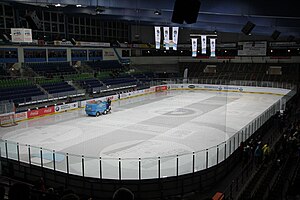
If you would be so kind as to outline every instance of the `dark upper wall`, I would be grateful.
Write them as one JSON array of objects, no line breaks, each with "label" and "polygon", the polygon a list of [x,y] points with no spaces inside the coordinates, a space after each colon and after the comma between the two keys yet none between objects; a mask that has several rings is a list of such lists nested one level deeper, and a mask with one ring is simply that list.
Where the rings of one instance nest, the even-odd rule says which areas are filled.
[{"label": "dark upper wall", "polygon": [[[198,29],[207,31],[215,29],[220,32],[231,32],[240,33],[240,31],[247,21],[252,21],[256,26],[252,32],[259,35],[270,35],[275,30],[279,30],[284,36],[293,35],[300,38],[300,17],[297,5],[297,1],[288,1],[284,2],[277,0],[270,1],[250,0],[246,1],[234,0],[201,0],[201,4],[197,22],[191,26],[186,24],[180,25],[181,27]],[[35,1],[29,0],[7,0],[7,2],[30,2],[34,4],[46,6],[52,5],[52,9],[60,10],[67,13],[96,15],[95,10],[96,5],[103,6],[104,11],[99,15],[101,19],[120,20],[124,20],[133,24],[138,20],[141,24],[162,25],[176,25],[171,23],[171,19],[175,0],[162,1],[160,0],[136,0],[108,1],[86,0],[79,0],[75,1],[67,0],[39,0]],[[153,15],[156,9],[161,10],[161,16]],[[56,9],[53,5],[59,2],[64,6]],[[80,8],[76,8],[75,3],[88,7]],[[186,0],[187,5],[190,1]]]}]

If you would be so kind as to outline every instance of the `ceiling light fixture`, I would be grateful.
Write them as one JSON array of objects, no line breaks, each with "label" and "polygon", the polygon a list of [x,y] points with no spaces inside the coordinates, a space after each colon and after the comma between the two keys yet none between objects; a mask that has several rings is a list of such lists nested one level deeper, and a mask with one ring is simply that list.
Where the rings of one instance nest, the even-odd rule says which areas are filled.
[{"label": "ceiling light fixture", "polygon": [[154,13],[156,15],[161,15],[161,11],[157,10],[155,10]]},{"label": "ceiling light fixture", "polygon": [[103,7],[97,6],[95,10],[96,12],[96,14],[100,14],[104,12],[105,10]]},{"label": "ceiling light fixture", "polygon": [[59,3],[54,5],[56,6],[54,7],[61,7],[61,4]]}]

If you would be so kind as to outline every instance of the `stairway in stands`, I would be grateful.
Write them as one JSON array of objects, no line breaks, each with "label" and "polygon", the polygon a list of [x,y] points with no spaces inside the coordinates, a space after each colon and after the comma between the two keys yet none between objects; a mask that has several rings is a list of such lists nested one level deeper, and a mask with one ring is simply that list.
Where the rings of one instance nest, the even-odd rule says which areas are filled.
[{"label": "stairway in stands", "polygon": [[274,184],[269,193],[268,198],[269,200],[278,199],[283,199],[284,193],[285,195],[286,190],[289,180],[289,178],[295,170],[295,167],[297,163],[297,160],[293,158],[293,157],[289,155],[288,158],[286,158],[284,163]]}]

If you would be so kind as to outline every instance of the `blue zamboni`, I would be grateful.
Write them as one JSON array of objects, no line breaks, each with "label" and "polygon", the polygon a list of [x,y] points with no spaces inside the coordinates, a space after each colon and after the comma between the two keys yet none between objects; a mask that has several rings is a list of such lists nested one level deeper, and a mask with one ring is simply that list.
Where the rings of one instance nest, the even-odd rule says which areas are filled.
[{"label": "blue zamboni", "polygon": [[95,116],[97,117],[103,114],[104,115],[110,112],[111,110],[111,101],[109,100],[105,101],[98,101],[91,103],[86,104],[86,109],[85,107],[86,114],[88,114],[90,116]]}]

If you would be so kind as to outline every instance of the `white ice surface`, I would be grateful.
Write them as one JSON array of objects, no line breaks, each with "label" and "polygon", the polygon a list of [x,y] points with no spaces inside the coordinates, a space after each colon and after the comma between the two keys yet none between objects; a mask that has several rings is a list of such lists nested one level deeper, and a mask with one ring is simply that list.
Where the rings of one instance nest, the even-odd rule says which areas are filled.
[{"label": "white ice surface", "polygon": [[[4,129],[0,129],[2,139],[19,143],[31,145],[32,162],[40,164],[39,148],[33,147],[40,147],[58,152],[65,152],[56,154],[57,169],[65,172],[65,163],[64,158],[66,152],[70,154],[70,173],[81,174],[81,155],[98,158],[102,157],[103,178],[118,178],[118,158],[122,158],[122,178],[138,178],[138,158],[142,158],[142,176],[146,178],[157,177],[157,157],[161,157],[161,170],[162,176],[170,176],[175,174],[176,161],[175,157],[170,158],[165,156],[187,154],[189,155],[179,157],[179,174],[191,172],[191,153],[196,151],[196,171],[205,168],[206,159],[205,152],[197,152],[215,146],[225,141],[262,113],[281,98],[281,96],[257,94],[235,93],[225,93],[202,91],[172,91],[168,92],[152,94],[116,102],[112,104],[112,113],[104,116],[96,117],[89,117],[85,114],[84,109],[22,122],[18,126]],[[99,177],[99,159],[85,158],[85,175]],[[51,151],[44,150],[43,161],[46,166],[52,168],[53,164]],[[216,151],[214,147],[209,153],[209,166],[215,164]],[[20,148],[21,160],[27,161],[27,147],[23,146]],[[14,145],[10,145],[8,150],[15,149]],[[126,158],[135,158],[130,161]],[[219,151],[224,151],[221,147]]]}]

